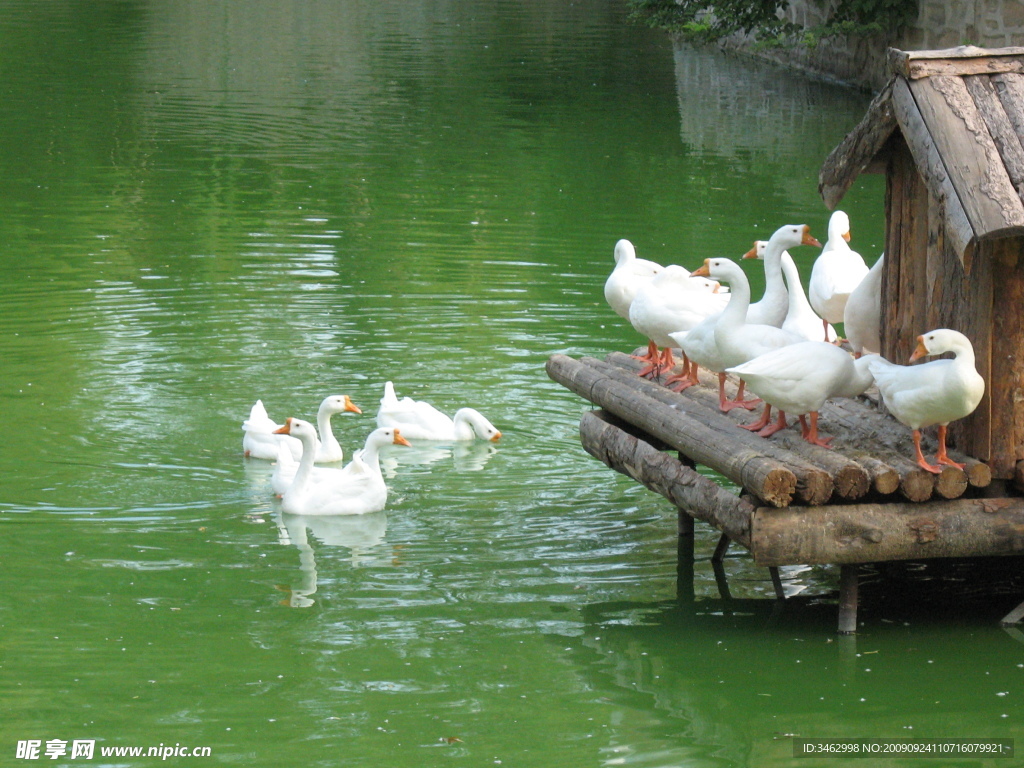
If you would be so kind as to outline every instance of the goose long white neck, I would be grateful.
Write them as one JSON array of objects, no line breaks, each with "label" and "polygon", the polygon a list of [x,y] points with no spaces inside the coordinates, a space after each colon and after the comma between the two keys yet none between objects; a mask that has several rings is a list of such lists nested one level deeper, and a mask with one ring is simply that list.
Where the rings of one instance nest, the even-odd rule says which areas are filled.
[{"label": "goose long white neck", "polygon": [[297,495],[303,492],[314,467],[316,450],[316,439],[309,434],[295,435],[300,440],[303,448],[300,461],[291,485],[286,492],[288,494]]},{"label": "goose long white neck", "polygon": [[783,257],[784,249],[780,247],[773,247],[770,240],[764,252],[765,289],[762,301],[773,302],[782,298],[786,291],[783,275]]},{"label": "goose long white neck", "polygon": [[341,449],[340,445],[332,430],[331,423],[332,414],[329,410],[321,409],[318,413],[317,419],[319,440],[322,445],[324,450],[329,454],[336,454],[340,453]]},{"label": "goose long white neck", "polygon": [[733,264],[728,266],[728,272],[723,277],[729,282],[730,288],[729,301],[722,313],[719,323],[723,323],[729,326],[742,325],[745,321],[750,302],[750,287],[749,282],[744,272],[738,265]]},{"label": "goose long white neck", "polygon": [[798,312],[813,311],[802,286],[797,266],[789,253],[785,250],[781,255],[781,267],[785,276],[789,297],[788,302],[789,314],[792,315]]}]

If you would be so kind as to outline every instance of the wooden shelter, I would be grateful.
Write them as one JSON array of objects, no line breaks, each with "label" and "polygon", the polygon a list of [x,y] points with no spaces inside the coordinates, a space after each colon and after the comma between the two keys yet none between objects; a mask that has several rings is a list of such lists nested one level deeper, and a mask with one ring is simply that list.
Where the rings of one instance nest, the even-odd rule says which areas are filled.
[{"label": "wooden shelter", "polygon": [[[640,365],[630,356],[613,352],[603,360],[555,355],[547,363],[548,376],[598,406],[580,419],[581,444],[591,455],[669,499],[678,507],[682,554],[697,518],[723,533],[714,560],[734,541],[749,550],[755,562],[769,568],[780,597],[779,565],[834,564],[841,566],[839,631],[852,632],[856,625],[858,563],[1024,554],[1024,359],[1024,275],[1024,48],[988,50],[967,47],[944,51],[890,52],[892,79],[874,99],[862,121],[829,156],[820,174],[820,191],[828,207],[833,209],[861,172],[886,173],[886,252],[882,283],[882,354],[892,361],[907,361],[919,334],[946,326],[970,337],[987,392],[975,414],[949,426],[956,460],[966,463],[965,470],[947,466],[935,476],[911,461],[910,431],[882,412],[870,398],[829,402],[820,411],[819,428],[835,437],[829,451],[783,431],[766,440],[736,427],[742,412],[720,413],[712,377],[680,394],[636,375]],[[726,489],[695,469],[700,463],[732,481],[738,490]],[[1024,620],[1023,603],[1004,617],[1005,624]]]},{"label": "wooden shelter", "polygon": [[830,155],[821,170],[819,188],[826,205],[834,209],[860,172],[886,173],[886,257],[882,281],[882,355],[894,361],[906,361],[918,334],[945,326],[966,333],[975,347],[978,369],[987,382],[987,393],[973,415],[950,426],[950,438],[965,453],[985,461],[998,479],[1024,479],[1024,282],[1024,47],[986,50],[968,46],[943,51],[889,52],[892,78],[872,102],[863,120]]}]

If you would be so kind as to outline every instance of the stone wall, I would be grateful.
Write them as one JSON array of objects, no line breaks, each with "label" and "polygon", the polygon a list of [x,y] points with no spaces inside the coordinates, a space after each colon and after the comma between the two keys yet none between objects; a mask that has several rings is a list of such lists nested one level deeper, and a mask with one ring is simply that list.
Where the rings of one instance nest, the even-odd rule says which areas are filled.
[{"label": "stone wall", "polygon": [[[878,89],[887,79],[885,52],[890,47],[912,50],[944,49],[969,44],[985,48],[1024,46],[1024,0],[920,0],[918,18],[898,36],[867,39],[857,38],[841,38],[821,43],[815,50],[773,51],[758,50],[748,38],[736,37],[725,43],[725,47],[765,58],[827,78],[841,81],[872,90]],[[821,23],[828,7],[817,0],[792,0],[787,15],[790,20],[809,27]]]}]

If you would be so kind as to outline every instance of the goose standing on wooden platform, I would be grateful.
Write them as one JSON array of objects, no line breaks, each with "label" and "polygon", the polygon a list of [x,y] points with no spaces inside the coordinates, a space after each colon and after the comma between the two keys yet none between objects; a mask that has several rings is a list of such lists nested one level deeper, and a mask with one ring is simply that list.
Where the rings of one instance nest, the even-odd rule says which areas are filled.
[{"label": "goose standing on wooden platform", "polygon": [[[295,461],[300,459],[302,452],[301,443],[296,439],[279,432],[282,425],[275,423],[269,416],[261,400],[257,400],[251,409],[249,417],[243,424],[243,448],[245,456],[274,461],[278,459],[278,450],[280,446],[285,446]],[[343,451],[331,429],[331,419],[334,414],[345,412],[361,414],[361,410],[352,402],[348,395],[334,395],[324,398],[319,407],[317,417],[319,436],[316,443],[315,461],[319,463],[341,462],[344,457]]]},{"label": "goose standing on wooden platform", "polygon": [[427,402],[414,400],[408,396],[398,399],[392,382],[385,383],[385,390],[376,419],[379,427],[395,427],[409,439],[454,442],[479,438],[494,442],[500,439],[501,433],[478,411],[472,408],[462,408],[455,412],[454,417],[449,417]]},{"label": "goose standing on wooden platform", "polygon": [[850,238],[850,220],[845,212],[836,210],[829,220],[828,238],[812,269],[808,293],[811,306],[822,319],[823,334],[827,329],[827,323],[843,323],[845,307],[851,293],[867,274],[869,270],[860,254],[850,248],[848,242]]},{"label": "goose standing on wooden platform", "polygon": [[[920,365],[905,366],[892,363],[882,358],[873,358],[869,366],[886,406],[896,419],[912,429],[917,464],[930,472],[939,473],[942,465],[965,467],[948,457],[946,446],[947,425],[953,421],[967,416],[975,410],[983,397],[985,389],[984,380],[975,368],[975,356],[972,344],[963,333],[948,329],[938,329],[919,336],[910,362],[926,356],[952,352],[955,358],[934,360]],[[920,429],[938,424],[939,445],[936,458],[938,466],[929,464],[922,453]]]},{"label": "goose standing on wooden platform", "polygon": [[[639,287],[629,310],[629,320],[636,330],[664,350],[658,360],[640,371],[639,375],[644,376],[652,374],[656,377],[663,371],[672,369],[675,364],[671,348],[675,343],[668,333],[690,330],[708,316],[722,311],[728,302],[728,294],[718,292],[719,284],[705,278],[693,278],[688,270],[678,265],[668,265],[664,270]],[[684,367],[688,365],[684,352]]]},{"label": "goose standing on wooden platform", "polygon": [[[742,399],[744,384],[742,378],[736,400],[728,401],[725,396],[725,370],[777,348],[802,341],[800,337],[774,326],[748,323],[746,317],[750,296],[749,282],[741,267],[729,258],[706,259],[704,265],[692,274],[727,283],[731,290],[729,303],[714,323],[713,346],[703,337],[698,338],[702,347],[697,354],[709,353],[704,359],[710,359],[717,368],[712,367],[719,375],[719,391],[720,409],[726,412],[736,407],[753,408],[757,401],[746,401]],[[777,230],[768,241],[765,252],[765,259],[781,259],[781,251],[801,245],[820,245],[806,225],[785,225]],[[688,354],[690,338],[678,339]]]},{"label": "goose standing on wooden platform", "polygon": [[850,296],[844,311],[844,332],[856,356],[880,352],[881,346],[880,337],[881,315],[881,283],[884,258],[882,254]]},{"label": "goose standing on wooden platform", "polygon": [[[647,282],[657,274],[663,271],[664,267],[658,263],[637,257],[633,244],[627,239],[620,239],[615,245],[613,253],[615,264],[604,285],[604,295],[607,302],[616,314],[629,321],[629,309],[640,286]],[[658,349],[653,340],[648,339],[648,352],[644,359],[653,364],[657,361]]]},{"label": "goose standing on wooden platform", "polygon": [[[786,414],[799,415],[803,438],[814,445],[829,447],[830,438],[820,439],[817,432],[818,412],[827,400],[837,397],[855,397],[863,393],[874,382],[868,366],[874,356],[855,359],[846,351],[832,343],[811,340],[783,347],[726,370],[746,380],[748,390],[762,398],[767,406],[760,422],[743,427],[766,437],[786,427]],[[769,424],[772,406],[780,412],[776,424]],[[810,424],[803,418],[810,413]]]},{"label": "goose standing on wooden platform", "polygon": [[[408,441],[395,428],[376,428],[367,438],[364,446],[343,469],[314,468],[314,456],[317,434],[311,423],[290,417],[277,433],[293,436],[300,441],[303,451],[294,480],[282,496],[282,508],[286,513],[308,515],[355,515],[379,511],[385,507],[388,491],[379,465],[379,449],[388,444],[409,445]],[[314,481],[313,476],[314,469],[318,470]]]}]

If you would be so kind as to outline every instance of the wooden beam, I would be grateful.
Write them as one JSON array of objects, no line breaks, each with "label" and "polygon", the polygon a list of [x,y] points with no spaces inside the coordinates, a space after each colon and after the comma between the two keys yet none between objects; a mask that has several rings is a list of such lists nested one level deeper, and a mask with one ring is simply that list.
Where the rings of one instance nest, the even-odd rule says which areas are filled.
[{"label": "wooden beam", "polygon": [[867,171],[884,146],[897,125],[891,101],[892,85],[891,79],[873,99],[861,121],[828,156],[819,173],[819,192],[829,210],[834,209],[859,175]]},{"label": "wooden beam", "polygon": [[932,140],[938,151],[950,180],[958,195],[977,238],[1005,237],[1024,234],[1024,205],[1012,184],[994,141],[963,79],[959,77],[934,76],[911,82],[909,87]]},{"label": "wooden beam", "polygon": [[723,431],[711,428],[693,419],[680,418],[681,412],[622,384],[597,371],[593,365],[561,355],[553,355],[547,362],[547,373],[554,380],[593,403],[671,445],[702,464],[709,466],[769,504],[782,507],[790,504],[796,491],[796,476],[785,464],[769,458]]},{"label": "wooden beam", "polygon": [[586,451],[613,469],[632,478],[649,489],[662,495],[690,516],[707,522],[723,532],[729,538],[748,548],[750,523],[755,507],[672,457],[628,433],[614,417],[602,411],[593,411],[583,414],[580,424],[581,443]]},{"label": "wooden beam", "polygon": [[[893,108],[902,133],[913,157],[916,168],[931,193],[941,205],[947,223],[946,233],[962,262],[976,235],[974,228],[965,210],[964,205],[951,181],[939,150],[936,145],[906,81],[897,78],[893,87]],[[902,254],[909,259],[911,254]]]},{"label": "wooden beam", "polygon": [[895,560],[1008,555],[1024,553],[1024,498],[1005,498],[945,500],[936,502],[836,505],[779,509],[758,507],[751,522],[751,551],[757,565],[772,566],[791,564],[862,563]]},{"label": "wooden beam", "polygon": [[993,74],[1005,72],[1024,72],[1024,48],[1014,47],[995,49],[986,49],[973,46],[961,46],[949,49],[922,51],[906,51],[890,48],[887,53],[889,68],[893,73],[909,79],[918,79],[935,75],[954,75]]}]

